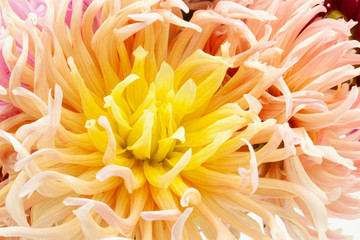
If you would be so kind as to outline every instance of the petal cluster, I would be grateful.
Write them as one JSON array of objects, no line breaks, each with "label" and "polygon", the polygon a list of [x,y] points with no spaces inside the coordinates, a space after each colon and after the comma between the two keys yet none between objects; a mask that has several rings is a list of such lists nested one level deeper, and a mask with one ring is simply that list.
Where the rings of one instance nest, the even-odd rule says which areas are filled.
[{"label": "petal cluster", "polygon": [[[349,39],[354,22],[317,17],[326,10],[321,0],[253,1],[218,1],[144,0],[136,1],[96,0],[92,1],[48,0],[1,0],[0,55],[0,236],[31,239],[203,239],[238,239],[242,233],[258,240],[286,239],[286,233],[279,227],[276,216],[285,223],[287,233],[294,239],[345,239],[341,232],[328,229],[328,217],[347,219],[359,218],[359,200],[351,194],[358,191],[360,135],[359,88],[349,84],[360,72],[354,65],[360,64],[360,56],[353,50],[360,46],[358,41]],[[249,213],[257,214],[263,221],[263,225],[254,220]]]}]

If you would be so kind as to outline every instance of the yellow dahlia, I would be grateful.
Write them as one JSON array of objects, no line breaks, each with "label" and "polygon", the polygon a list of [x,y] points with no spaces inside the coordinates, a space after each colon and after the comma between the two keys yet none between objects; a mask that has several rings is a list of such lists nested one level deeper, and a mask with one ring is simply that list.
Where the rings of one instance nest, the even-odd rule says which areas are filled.
[{"label": "yellow dahlia", "polygon": [[[0,236],[30,239],[204,239],[238,239],[241,233],[257,240],[286,239],[275,218],[279,215],[293,239],[335,239],[343,236],[328,229],[327,214],[344,218],[357,215],[356,201],[348,194],[357,190],[358,173],[353,164],[359,137],[355,131],[360,121],[351,119],[358,111],[359,96],[357,87],[350,91],[346,85],[333,88],[360,73],[350,65],[358,63],[359,56],[349,51],[359,43],[348,41],[349,29],[354,24],[339,20],[319,19],[308,25],[311,19],[324,9],[318,1],[212,1],[150,0],[138,1],[96,0],[92,1],[48,0],[0,0],[2,20],[0,34],[0,101],[0,167]],[[329,59],[317,70],[312,59]],[[247,213],[254,213],[264,220],[259,224]],[[336,208],[345,204],[349,207],[335,215]],[[344,149],[351,149],[351,157],[344,156]],[[329,117],[324,127],[320,122]]]},{"label": "yellow dahlia", "polygon": [[[252,146],[248,141],[260,130],[273,124],[273,120],[262,122],[256,114],[242,109],[235,103],[224,104],[211,111],[207,106],[221,86],[227,70],[232,63],[228,56],[214,57],[198,49],[182,60],[172,61],[169,56],[182,54],[177,42],[182,40],[177,36],[183,28],[191,34],[203,31],[199,26],[187,22],[178,17],[180,7],[187,11],[186,5],[171,1],[161,3],[139,1],[119,4],[115,2],[93,1],[83,14],[83,1],[73,1],[70,25],[66,25],[65,16],[69,1],[47,1],[44,18],[30,12],[24,21],[17,17],[7,3],[2,1],[3,21],[9,24],[5,32],[3,56],[11,72],[8,89],[4,89],[3,98],[22,111],[3,121],[0,130],[3,165],[9,175],[0,192],[1,220],[8,227],[0,229],[0,235],[37,239],[98,239],[113,236],[142,239],[182,239],[201,239],[199,227],[206,236],[218,235],[218,239],[236,239],[228,226],[257,238],[268,238],[256,229],[254,221],[247,223],[250,219],[241,209],[246,206],[265,218],[275,230],[274,217],[244,195],[253,193],[257,187],[257,166]],[[223,169],[205,164],[220,161],[225,157],[236,157],[239,168]],[[236,212],[214,201],[215,194],[226,196],[237,203],[232,206]],[[18,41],[21,45],[20,56],[12,50]],[[241,166],[247,174],[242,177],[237,171]],[[33,67],[28,59],[34,57]],[[217,215],[222,214],[223,223]],[[192,221],[186,221],[190,214]]]}]

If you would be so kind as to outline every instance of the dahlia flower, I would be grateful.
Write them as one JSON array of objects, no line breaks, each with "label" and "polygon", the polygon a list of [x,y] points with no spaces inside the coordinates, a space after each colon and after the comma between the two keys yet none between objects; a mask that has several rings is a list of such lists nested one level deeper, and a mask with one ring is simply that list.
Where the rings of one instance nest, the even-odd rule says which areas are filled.
[{"label": "dahlia flower", "polygon": [[[137,1],[95,0],[80,1],[60,0],[0,0],[1,12],[0,51],[0,238],[51,239],[204,239],[238,239],[241,233],[257,240],[285,239],[285,230],[279,227],[276,216],[284,222],[288,233],[294,239],[347,239],[339,230],[333,231],[328,228],[328,218],[354,219],[360,216],[360,201],[351,194],[359,190],[359,178],[360,100],[358,88],[347,83],[360,73],[353,65],[359,64],[360,58],[353,49],[360,46],[357,40],[348,40],[354,21],[314,18],[326,10],[321,0],[221,1],[141,0]],[[264,224],[258,224],[249,213],[259,216]]]}]

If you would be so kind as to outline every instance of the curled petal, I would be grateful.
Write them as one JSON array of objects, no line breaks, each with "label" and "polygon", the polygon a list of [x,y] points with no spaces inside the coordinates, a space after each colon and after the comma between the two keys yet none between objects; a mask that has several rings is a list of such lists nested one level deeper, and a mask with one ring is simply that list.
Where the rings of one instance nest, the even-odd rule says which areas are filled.
[{"label": "curled petal", "polygon": [[170,185],[172,181],[187,165],[191,160],[192,152],[191,148],[187,151],[183,155],[178,161],[173,168],[164,174],[163,174],[157,169],[151,166],[151,164],[146,161],[144,165],[144,172],[145,176],[150,183],[155,186],[161,188],[166,189]]},{"label": "curled petal", "polygon": [[190,12],[189,11],[189,9],[187,5],[181,0],[167,0],[164,2],[160,3],[160,5],[164,8],[177,7],[184,11],[186,13]]},{"label": "curled petal", "polygon": [[278,19],[274,16],[265,11],[257,10],[253,10],[242,5],[234,2],[228,1],[219,1],[215,8],[214,7],[214,11],[224,15],[228,15],[228,16],[233,18],[240,19],[244,18],[249,19],[253,18],[258,19],[262,21],[267,20],[276,20]]},{"label": "curled petal", "polygon": [[182,235],[182,231],[185,223],[187,219],[190,215],[193,210],[192,208],[186,208],[185,210],[177,220],[173,226],[171,232],[171,239],[174,240],[181,240]]},{"label": "curled petal", "polygon": [[262,108],[262,106],[258,100],[252,96],[248,94],[244,94],[244,98],[245,98],[249,105],[249,110],[254,114],[258,115],[260,112]]},{"label": "curled petal", "polygon": [[25,213],[24,205],[22,199],[20,199],[17,195],[19,194],[21,187],[26,181],[28,177],[25,172],[21,172],[16,178],[10,189],[5,202],[6,208],[12,218],[18,224],[23,227],[29,227]]},{"label": "curled petal", "polygon": [[278,125],[278,130],[284,143],[286,151],[291,154],[294,155],[296,154],[296,150],[294,145],[295,145],[299,144],[300,140],[300,139],[290,127],[288,123],[285,123],[281,125]]},{"label": "curled petal", "polygon": [[188,188],[184,193],[181,198],[180,203],[182,207],[187,207],[189,204],[190,203],[194,205],[198,205],[201,201],[201,196],[199,191],[194,188]]},{"label": "curled petal", "polygon": [[183,27],[194,29],[195,31],[200,32],[202,31],[202,28],[194,23],[188,22],[178,17],[174,14],[171,12],[163,10],[157,10],[157,12],[161,14],[164,18],[164,19],[170,23],[174,24],[178,26]]},{"label": "curled petal", "polygon": [[130,194],[133,190],[135,186],[135,178],[130,168],[120,166],[116,165],[108,165],[103,168],[97,173],[96,177],[99,181],[103,181],[113,176],[115,176],[123,178],[125,182],[125,186]]},{"label": "curled petal", "polygon": [[[100,201],[93,200],[84,198],[67,198],[62,202],[67,206],[82,206],[74,211],[83,225],[83,229],[90,224],[93,220],[89,213],[91,209],[95,210],[106,222],[122,235],[128,236],[132,230],[133,224],[129,219],[125,219],[121,218],[106,204]],[[109,229],[102,229],[102,232],[107,232],[108,236],[114,235],[114,232]],[[95,239],[104,238],[106,236],[102,236]],[[89,228],[86,232],[92,232]]]},{"label": "curled petal", "polygon": [[315,147],[324,153],[323,157],[329,160],[342,165],[352,170],[356,170],[357,169],[354,165],[353,161],[350,159],[345,158],[341,157],[333,147],[329,146],[317,146]]},{"label": "curled petal", "polygon": [[[120,184],[118,181],[105,181],[101,182],[97,181],[89,182],[76,177],[64,174],[59,173],[54,171],[42,171],[29,179],[20,190],[19,195],[22,198],[26,196],[30,197],[34,191],[39,190],[40,186],[44,184],[46,191],[41,191],[41,195],[52,197],[56,196],[60,196],[68,192],[72,189],[77,193],[80,194],[90,195],[111,189]],[[60,183],[62,185],[58,185],[58,181],[64,183],[69,187],[64,189],[64,185]]]},{"label": "curled petal", "polygon": [[115,235],[116,231],[112,229],[100,227],[93,219],[90,214],[90,210],[96,205],[92,202],[90,202],[73,211],[76,216],[80,220],[83,233],[85,235],[86,239],[92,240],[101,239],[108,236]]},{"label": "curled petal", "polygon": [[150,21],[145,21],[140,23],[136,23],[128,25],[125,26],[119,29],[115,29],[114,32],[115,35],[118,41],[124,41],[135,33],[139,31],[152,23],[157,19]]},{"label": "curled petal", "polygon": [[14,168],[15,171],[20,171],[26,164],[27,163],[33,160],[38,157],[43,156],[45,156],[54,159],[58,161],[60,159],[60,155],[59,152],[54,149],[50,148],[44,148],[33,153],[29,156],[22,159],[15,163]]},{"label": "curled petal", "polygon": [[0,138],[4,139],[6,142],[10,143],[18,154],[18,158],[22,158],[30,156],[29,155],[29,153],[23,145],[14,137],[10,134],[0,129]]},{"label": "curled petal", "polygon": [[248,170],[241,168],[238,169],[240,175],[246,178],[248,178],[250,179],[251,189],[251,193],[254,193],[256,190],[258,186],[258,172],[256,156],[253,148],[249,141],[247,139],[241,138],[241,140],[245,142],[247,145],[250,151],[250,169]]}]

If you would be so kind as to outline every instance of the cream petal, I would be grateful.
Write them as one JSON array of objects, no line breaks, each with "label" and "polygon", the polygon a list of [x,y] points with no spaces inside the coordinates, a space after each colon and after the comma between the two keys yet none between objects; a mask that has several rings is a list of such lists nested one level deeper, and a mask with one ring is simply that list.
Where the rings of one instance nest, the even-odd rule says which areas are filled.
[{"label": "cream petal", "polygon": [[[71,239],[77,232],[80,225],[79,221],[76,219],[72,219],[63,224],[54,227],[44,228],[40,228],[18,227],[10,227],[0,228],[0,236],[9,237],[18,237],[32,239],[36,240],[39,239],[44,240],[53,239],[57,240],[66,239]],[[63,235],[65,231],[67,234]]]},{"label": "cream petal", "polygon": [[240,169],[238,170],[240,175],[244,176],[244,175],[249,177],[250,179],[251,189],[251,193],[254,193],[256,190],[258,186],[258,167],[255,153],[253,148],[249,141],[244,138],[239,139],[243,141],[247,144],[250,152],[250,168],[249,170],[245,170],[246,172],[245,174],[243,169]]},{"label": "cream petal", "polygon": [[22,227],[29,227],[29,224],[27,220],[27,215],[26,217],[23,201],[18,196],[21,188],[24,184],[28,178],[27,174],[24,172],[20,172],[18,176],[17,176],[8,193],[6,198],[5,205],[8,212],[12,218],[16,223]]},{"label": "cream petal", "polygon": [[188,207],[188,206],[190,203],[194,205],[196,205],[200,204],[201,200],[201,195],[199,191],[194,188],[188,188],[184,193],[181,198],[180,203],[182,207]]},{"label": "cream petal", "polygon": [[181,213],[177,210],[161,210],[157,211],[145,211],[141,212],[141,218],[147,221],[163,220],[170,221],[174,221],[178,219],[180,217]]},{"label": "cream petal", "polygon": [[85,235],[86,239],[92,240],[101,239],[116,234],[116,230],[109,228],[104,228],[100,226],[94,221],[89,212],[93,208],[95,204],[92,202],[90,202],[73,211],[76,216],[80,220],[83,234]]},{"label": "cream petal", "polygon": [[176,221],[172,228],[171,233],[171,239],[174,240],[181,240],[182,238],[182,233],[184,225],[186,221],[190,215],[193,210],[192,208],[186,208],[184,211]]},{"label": "cream petal", "polygon": [[120,166],[116,165],[108,165],[103,168],[96,174],[96,178],[100,181],[103,181],[113,176],[115,176],[123,178],[125,182],[125,185],[129,193],[133,193],[132,192],[135,186],[135,178],[130,168]]},{"label": "cream petal", "polygon": [[57,149],[48,148],[44,148],[42,149],[37,151],[31,154],[31,155],[20,160],[15,163],[14,168],[15,171],[19,171],[29,162],[40,156],[45,156],[53,159],[57,161],[61,160],[60,159],[60,153],[55,150]]}]

